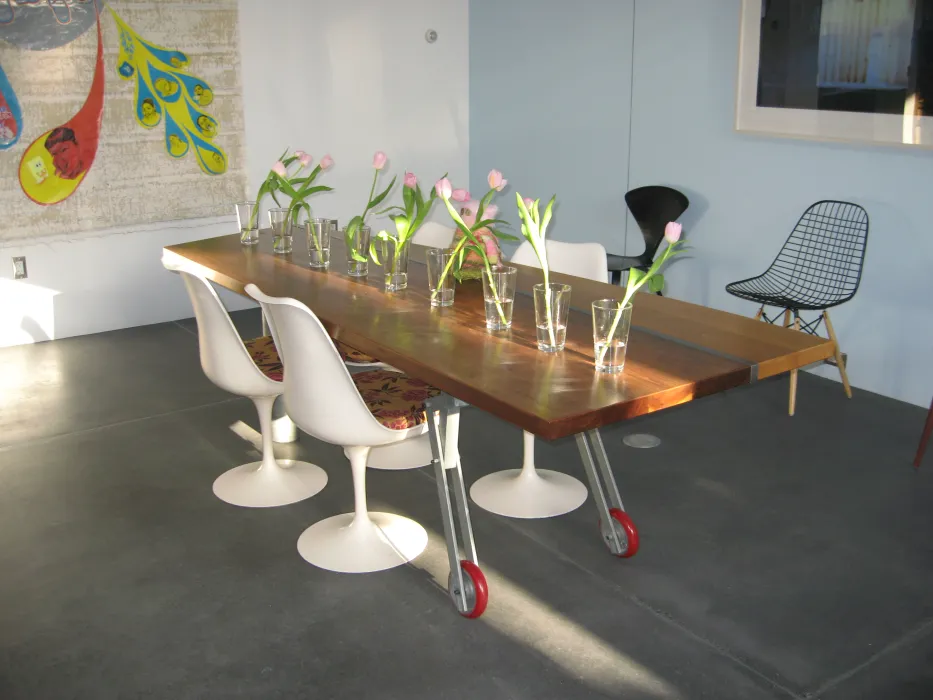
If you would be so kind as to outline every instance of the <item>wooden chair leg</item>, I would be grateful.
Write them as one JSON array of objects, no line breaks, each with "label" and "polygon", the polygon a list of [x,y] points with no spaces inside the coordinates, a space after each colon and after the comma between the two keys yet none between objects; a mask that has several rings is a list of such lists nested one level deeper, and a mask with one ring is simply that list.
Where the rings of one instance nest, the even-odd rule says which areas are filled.
[{"label": "wooden chair leg", "polygon": [[[796,397],[797,392],[798,370],[796,369],[792,369],[790,376],[789,409],[789,415],[793,417],[795,413]],[[795,331],[800,329],[800,317],[795,315],[794,326]],[[789,310],[785,312],[785,320],[790,312]]]},{"label": "wooden chair leg", "polygon": [[931,405],[922,434],[914,462],[914,466],[918,469],[922,460],[933,429],[933,402]]},{"label": "wooden chair leg", "polygon": [[791,324],[791,312],[790,308],[785,310],[783,327],[789,327]]},{"label": "wooden chair leg", "polygon": [[832,325],[828,312],[824,311],[824,320],[829,335],[834,345],[834,355],[841,377],[845,392],[848,398],[852,398],[852,393],[839,344]]},{"label": "wooden chair leg", "polygon": [[762,305],[755,316],[755,320],[761,320],[763,313],[764,305]]}]

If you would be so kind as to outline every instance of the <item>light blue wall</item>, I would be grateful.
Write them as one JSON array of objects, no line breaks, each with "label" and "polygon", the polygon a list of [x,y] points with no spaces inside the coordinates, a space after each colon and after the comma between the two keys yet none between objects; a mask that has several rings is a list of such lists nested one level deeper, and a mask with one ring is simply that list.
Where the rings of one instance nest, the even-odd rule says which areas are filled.
[{"label": "light blue wall", "polygon": [[[692,255],[676,261],[667,274],[668,295],[743,314],[753,314],[752,305],[725,294],[726,283],[765,270],[805,207],[821,198],[839,198],[862,203],[872,219],[863,284],[855,299],[834,312],[833,320],[844,351],[849,354],[849,376],[855,386],[927,406],[933,386],[933,151],[822,143],[741,135],[733,130],[740,0],[637,0],[635,11],[634,82],[631,93],[630,187],[665,183],[685,191],[693,202],[684,219]],[[591,124],[586,109],[570,110],[568,104],[611,103],[616,113],[628,105],[625,95],[606,96],[624,87],[628,52],[606,41],[611,35],[627,46],[626,3],[596,2],[565,3],[562,19],[526,0],[495,1],[471,0],[471,173],[480,174],[494,161],[511,168],[512,180],[559,192],[565,208],[586,226],[562,224],[557,237],[567,240],[608,240],[592,232],[620,221],[625,168],[621,168],[616,198],[600,180],[629,142],[625,116],[605,114]],[[540,89],[547,83],[543,73],[567,66],[553,83],[547,102],[560,105],[557,113],[534,115],[519,91],[506,80],[531,70]],[[549,25],[552,38],[545,56],[528,49],[516,27],[483,28],[486,22],[521,9],[532,26]],[[545,155],[576,153],[574,178],[561,173],[562,157],[552,160]],[[523,154],[518,146],[533,134],[540,153],[534,157]],[[637,233],[629,227],[629,252],[640,252]],[[838,378],[835,368],[823,367],[818,372]],[[492,53],[503,66],[494,70]]]},{"label": "light blue wall", "polygon": [[[670,295],[743,314],[753,313],[752,305],[727,295],[722,288],[728,282],[759,273],[770,263],[804,209],[821,198],[857,201],[869,212],[871,227],[862,285],[855,299],[832,313],[842,349],[849,354],[849,375],[853,385],[928,406],[933,389],[933,151],[834,144],[744,135],[733,130],[740,0],[654,0],[637,4],[632,127],[631,186],[667,181],[689,193],[694,203],[685,217],[693,256],[674,267],[668,277]],[[835,368],[823,367],[819,373],[838,378]]]},{"label": "light blue wall", "polygon": [[556,192],[560,198],[552,229],[553,237],[565,240],[584,239],[600,241],[613,252],[622,252],[625,222],[618,214],[625,209],[623,197],[627,187],[628,140],[631,86],[632,0],[586,0],[582,3],[530,0],[470,0],[470,189],[478,197],[489,188],[484,179],[491,168],[500,169],[512,185],[497,199],[503,213],[518,234],[515,191],[547,201]]}]

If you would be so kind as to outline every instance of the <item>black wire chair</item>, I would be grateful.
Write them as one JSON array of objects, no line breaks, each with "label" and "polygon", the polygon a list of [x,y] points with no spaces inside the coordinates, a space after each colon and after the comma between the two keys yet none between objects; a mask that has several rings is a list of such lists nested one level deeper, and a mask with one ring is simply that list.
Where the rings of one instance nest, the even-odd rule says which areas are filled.
[{"label": "black wire chair", "polygon": [[[848,301],[856,294],[860,283],[869,229],[869,216],[861,206],[848,202],[824,200],[810,206],[800,219],[771,266],[762,275],[728,284],[725,290],[734,296],[761,304],[756,318],[775,324],[781,316],[780,312],[772,318],[765,313],[766,305],[783,309],[783,324],[816,335],[821,322],[825,323],[827,332],[834,345],[835,362],[839,369],[847,397],[852,396],[843,357],[827,310]],[[792,370],[789,412],[792,416],[795,410],[797,370]],[[807,323],[801,323],[800,310],[821,312],[816,319]]]},{"label": "black wire chair", "polygon": [[689,200],[684,194],[670,187],[653,185],[636,188],[626,193],[625,197],[626,203],[640,229],[645,242],[645,250],[640,256],[621,256],[609,254],[607,258],[610,281],[614,284],[620,284],[622,273],[633,268],[647,271],[653,263],[654,257],[662,241],[667,223],[677,220],[689,206]]}]

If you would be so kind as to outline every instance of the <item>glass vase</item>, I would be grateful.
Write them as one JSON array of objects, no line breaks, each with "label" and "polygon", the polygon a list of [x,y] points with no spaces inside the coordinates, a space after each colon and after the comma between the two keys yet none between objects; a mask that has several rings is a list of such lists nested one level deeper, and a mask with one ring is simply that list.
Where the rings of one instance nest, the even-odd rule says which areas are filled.
[{"label": "glass vase", "polygon": [[407,243],[399,248],[393,239],[380,239],[381,254],[385,279],[385,290],[391,292],[405,290],[408,285],[408,273],[409,251],[410,247]]},{"label": "glass vase", "polygon": [[306,228],[309,256],[309,266],[313,269],[319,269],[328,270],[330,261],[330,241],[337,228],[336,220],[313,218],[306,222]]},{"label": "glass vase", "polygon": [[617,374],[623,371],[625,361],[632,316],[632,306],[630,302],[623,308],[621,300],[605,299],[592,302],[595,365],[596,371],[611,374]]},{"label": "glass vase", "polygon": [[502,266],[489,270],[483,269],[483,280],[486,324],[487,329],[497,331],[511,328],[514,299],[517,279],[517,268]]},{"label": "glass vase", "polygon": [[451,264],[452,255],[449,249],[430,248],[426,252],[426,259],[428,283],[431,293],[431,306],[446,307],[453,305],[455,293],[455,281],[452,271],[448,268]]},{"label": "glass vase", "polygon": [[257,244],[259,240],[258,217],[258,211],[257,202],[253,201],[244,201],[235,204],[240,232],[240,240],[242,245],[253,245]]},{"label": "glass vase", "polygon": [[551,353],[563,350],[565,345],[571,295],[571,285],[551,283],[546,286],[542,283],[534,285],[533,289],[536,321],[538,350]]},{"label": "glass vase", "polygon": [[347,263],[349,276],[360,277],[368,275],[368,260],[371,230],[369,226],[362,226],[357,228],[352,238],[347,241]]},{"label": "glass vase", "polygon": [[290,228],[288,220],[288,210],[283,208],[271,208],[269,212],[270,227],[273,235],[273,252],[277,254],[290,254],[292,250],[292,231]]}]

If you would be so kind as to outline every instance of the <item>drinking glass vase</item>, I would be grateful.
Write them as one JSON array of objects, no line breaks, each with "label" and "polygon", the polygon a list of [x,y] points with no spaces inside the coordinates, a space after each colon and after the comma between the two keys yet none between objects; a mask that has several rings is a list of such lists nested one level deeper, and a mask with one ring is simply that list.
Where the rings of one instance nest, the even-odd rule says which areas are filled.
[{"label": "drinking glass vase", "polygon": [[289,226],[288,215],[288,210],[283,208],[273,208],[269,210],[269,218],[273,236],[273,252],[277,254],[290,254],[292,250],[292,232]]},{"label": "drinking glass vase", "polygon": [[426,253],[427,276],[431,295],[431,306],[446,307],[453,305],[455,293],[454,277],[452,271],[447,268],[451,263],[452,256],[449,249],[429,248]]},{"label": "drinking glass vase", "polygon": [[408,285],[408,266],[410,245],[407,243],[399,247],[394,239],[380,239],[381,254],[385,276],[385,290],[391,292],[405,290]]},{"label": "drinking glass vase", "polygon": [[236,211],[240,232],[240,240],[242,245],[255,245],[259,242],[258,213],[257,202],[254,201],[236,202]]},{"label": "drinking glass vase", "polygon": [[512,321],[513,305],[517,279],[517,268],[502,266],[490,270],[483,269],[483,279],[486,325],[487,329],[496,331],[510,329]]},{"label": "drinking glass vase", "polygon": [[309,266],[313,269],[328,269],[330,261],[330,246],[331,238],[338,228],[336,220],[313,218],[306,222],[306,227],[309,255]]},{"label": "drinking glass vase", "polygon": [[[367,226],[360,226],[355,232],[352,238],[348,241],[347,254],[348,275],[358,277],[366,276],[368,273],[368,259],[370,244],[371,229]],[[354,257],[354,253],[363,259],[359,260]]]},{"label": "drinking glass vase", "polygon": [[534,285],[533,290],[536,320],[537,338],[538,349],[545,352],[558,352],[564,349],[565,344],[571,294],[571,285],[551,283],[546,286],[542,283]]},{"label": "drinking glass vase", "polygon": [[613,374],[622,372],[625,361],[632,316],[632,306],[630,302],[623,308],[621,300],[605,299],[592,302],[595,366],[598,372]]}]

